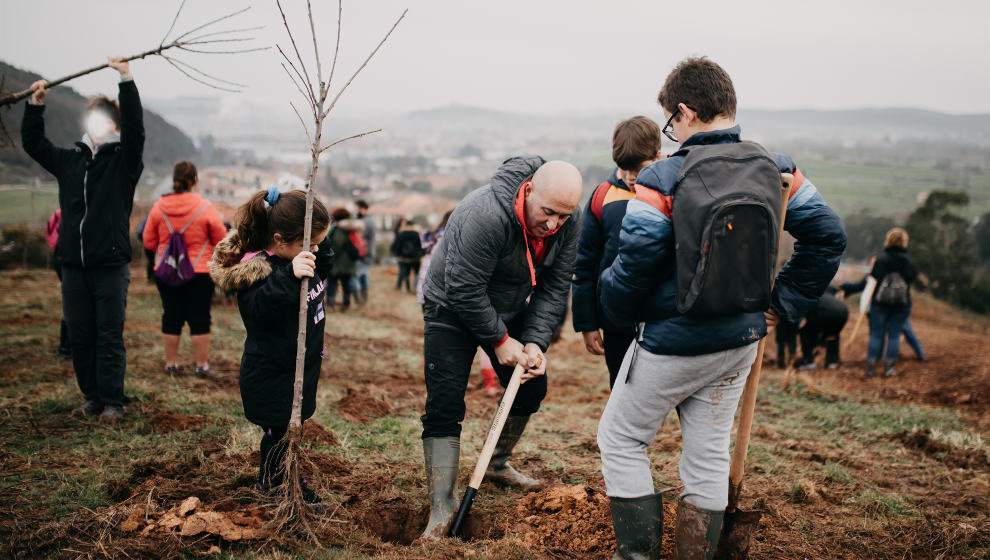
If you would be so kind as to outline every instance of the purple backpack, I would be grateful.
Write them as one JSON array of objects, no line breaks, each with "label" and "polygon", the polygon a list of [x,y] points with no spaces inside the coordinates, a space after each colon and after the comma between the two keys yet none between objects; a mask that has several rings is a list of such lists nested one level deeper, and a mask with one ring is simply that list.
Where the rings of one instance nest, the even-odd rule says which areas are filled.
[{"label": "purple backpack", "polygon": [[180,231],[174,231],[166,215],[162,209],[164,221],[169,231],[170,236],[159,261],[154,270],[156,277],[164,283],[173,287],[179,287],[190,281],[195,274],[194,269],[195,265],[202,256],[207,245],[205,240],[203,244],[201,250],[194,261],[190,262],[185,241],[182,234],[211,203],[207,202],[189,221]]}]

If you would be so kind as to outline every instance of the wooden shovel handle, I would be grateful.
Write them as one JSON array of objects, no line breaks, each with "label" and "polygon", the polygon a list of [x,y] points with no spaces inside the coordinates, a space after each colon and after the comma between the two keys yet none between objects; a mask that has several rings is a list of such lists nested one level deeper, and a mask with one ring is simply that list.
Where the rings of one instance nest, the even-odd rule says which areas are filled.
[{"label": "wooden shovel handle", "polygon": [[468,485],[476,490],[480,487],[507,418],[521,383],[521,377],[524,371],[524,365],[516,364],[512,376],[501,399],[493,422],[490,428],[476,467]]},{"label": "wooden shovel handle", "polygon": [[[729,504],[727,511],[735,511],[744,473],[759,382],[762,369],[763,356],[767,337],[763,337],[758,344],[757,355],[745,384],[740,403],[740,415],[729,476],[730,489],[729,494]],[[786,210],[794,178],[792,174],[782,172],[782,210],[778,240],[778,251],[786,217]]]}]

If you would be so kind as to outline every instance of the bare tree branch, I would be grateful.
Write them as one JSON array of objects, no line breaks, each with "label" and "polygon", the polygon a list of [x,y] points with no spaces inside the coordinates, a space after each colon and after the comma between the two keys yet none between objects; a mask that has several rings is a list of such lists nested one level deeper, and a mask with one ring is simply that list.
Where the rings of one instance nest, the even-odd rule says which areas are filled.
[{"label": "bare tree branch", "polygon": [[343,138],[337,140],[320,148],[319,151],[321,153],[336,145],[347,141],[365,136],[382,131],[380,127],[379,129],[372,130],[353,135]]},{"label": "bare tree branch", "polygon": [[257,26],[253,27],[234,29],[212,32],[188,38],[188,41],[198,41],[206,38],[236,33],[242,33],[260,30],[265,28],[265,26]]},{"label": "bare tree branch", "polygon": [[181,73],[190,79],[214,89],[231,92],[239,92],[241,90],[219,86],[211,83],[192,75],[177,64],[175,59],[163,55],[162,58],[166,60],[171,65]]},{"label": "bare tree branch", "polygon": [[[310,99],[304,89],[299,83],[289,70],[285,63],[282,61],[281,65],[285,71],[292,82],[296,87],[302,96],[305,101]],[[309,105],[312,110],[314,107],[311,102]],[[316,117],[315,110],[314,108],[313,116]]]},{"label": "bare tree branch", "polygon": [[328,80],[327,79],[328,87],[333,81],[333,77],[334,75],[340,48],[342,15],[342,0],[338,0],[338,10],[337,27],[336,42],[333,59]]},{"label": "bare tree branch", "polygon": [[365,68],[368,63],[389,37],[408,12],[406,8],[383,38],[361,65],[344,85],[327,108],[323,113],[324,117],[329,114],[343,94],[359,73]]},{"label": "bare tree branch", "polygon": [[298,118],[306,135],[312,149],[313,144],[313,140],[308,128],[304,120],[299,111],[294,104],[290,101],[290,105],[293,110]]},{"label": "bare tree branch", "polygon": [[202,29],[241,14],[251,9],[252,7],[248,6],[240,10],[227,14],[196,27],[176,37],[174,42],[178,42],[182,39]]},{"label": "bare tree branch", "polygon": [[316,98],[312,82],[309,76],[305,63],[300,54],[290,27],[287,21],[286,15],[281,5],[280,0],[276,0],[276,5],[277,5],[282,17],[283,23],[297,58],[303,74],[305,77],[304,81],[307,87],[311,92],[310,96],[315,102]]},{"label": "bare tree branch", "polygon": [[314,19],[312,14],[311,1],[307,0],[307,10],[310,26],[311,35],[313,43],[315,60],[317,72],[318,90],[320,94],[319,98],[321,104],[326,98],[328,87],[322,80],[322,67],[320,59],[320,50],[318,46],[317,36],[316,32]]},{"label": "bare tree branch", "polygon": [[160,42],[160,46],[164,45],[165,41],[172,32],[185,4],[186,0],[182,0],[178,9],[174,17],[170,26]]},{"label": "bare tree branch", "polygon": [[244,49],[230,50],[210,50],[194,49],[182,46],[177,46],[178,49],[189,52],[203,54],[239,54],[269,50],[270,47],[261,47]]},{"label": "bare tree branch", "polygon": [[[312,86],[309,82],[298,68],[285,53],[280,46],[276,44],[276,47],[285,61],[296,73],[299,79],[299,81],[308,86]],[[312,106],[315,106],[316,102],[316,98],[310,87],[304,87],[305,91],[304,97],[309,101]]]},{"label": "bare tree branch", "polygon": [[243,88],[243,87],[247,87],[246,85],[230,81],[211,75],[188,63],[179,59],[172,57],[173,62],[177,63],[190,70],[200,75],[205,78],[213,80],[220,83]]}]

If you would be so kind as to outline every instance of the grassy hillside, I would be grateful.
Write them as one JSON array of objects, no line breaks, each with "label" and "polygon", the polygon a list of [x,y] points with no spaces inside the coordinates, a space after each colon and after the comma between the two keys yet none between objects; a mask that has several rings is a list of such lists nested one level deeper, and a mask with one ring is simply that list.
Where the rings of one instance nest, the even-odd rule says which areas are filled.
[{"label": "grassy hillside", "polygon": [[[382,266],[373,270],[373,301],[360,311],[328,315],[326,353],[313,424],[305,435],[310,481],[331,507],[321,516],[320,547],[279,536],[278,543],[250,537],[268,515],[267,501],[253,490],[260,430],[243,419],[236,380],[244,331],[234,306],[220,303],[214,309],[213,375],[205,379],[192,375],[186,340],[182,349],[185,371],[173,378],[163,375],[158,296],[137,266],[133,271],[125,336],[128,352],[127,392],[135,398],[126,421],[115,428],[67,417],[80,398],[69,363],[54,358],[59,316],[58,284],[50,271],[0,272],[0,463],[0,553],[5,557],[173,557],[178,555],[218,558],[603,558],[612,553],[613,540],[595,440],[596,424],[607,399],[607,375],[601,359],[588,355],[570,328],[550,351],[550,393],[517,449],[514,465],[547,480],[549,488],[533,494],[483,485],[464,542],[412,543],[425,522],[427,504],[419,435],[424,393],[422,378],[422,318],[412,297],[392,290],[396,271]],[[959,316],[947,307],[920,296],[912,322],[932,358],[919,364],[905,355],[895,379],[861,380],[859,364],[865,352],[865,330],[859,335],[840,370],[802,374],[785,389],[781,372],[768,364],[760,393],[742,507],[765,511],[750,557],[816,559],[986,558],[990,551],[990,466],[986,439],[990,425],[990,348],[987,323]],[[649,450],[657,488],[666,491],[664,558],[670,557],[681,440],[676,415],[670,416]],[[496,400],[471,390],[463,435],[460,490],[475,464]],[[161,525],[168,512],[192,495],[202,500],[198,510],[232,521],[223,537],[188,529],[186,537]]]}]

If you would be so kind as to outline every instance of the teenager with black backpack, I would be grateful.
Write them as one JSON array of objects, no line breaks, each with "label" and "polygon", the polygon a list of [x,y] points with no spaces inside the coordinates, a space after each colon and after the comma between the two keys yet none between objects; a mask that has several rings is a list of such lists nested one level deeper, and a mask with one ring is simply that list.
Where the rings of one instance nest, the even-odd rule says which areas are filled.
[{"label": "teenager with black backpack", "polygon": [[[617,325],[639,324],[637,340],[628,350],[598,427],[598,442],[620,558],[656,558],[661,547],[662,499],[656,492],[646,451],[668,411],[677,408],[683,440],[679,471],[683,489],[678,502],[675,546],[678,559],[711,558],[721,530],[729,489],[729,444],[734,414],[760,340],[779,317],[796,323],[815,303],[835,273],[845,246],[845,232],[838,216],[786,156],[770,154],[758,144],[742,141],[735,122],[736,98],[731,79],[721,67],[706,58],[684,59],[668,76],[657,98],[668,121],[663,132],[682,147],[668,158],[653,163],[637,174],[635,198],[627,203],[616,260],[601,275],[600,294],[603,311]],[[782,206],[782,171],[795,176],[783,227],[797,240],[794,253],[773,282]]]},{"label": "teenager with black backpack", "polygon": [[[350,307],[355,285],[355,277],[359,260],[367,254],[367,249],[361,234],[364,230],[364,222],[359,219],[353,219],[351,214],[345,207],[337,207],[331,212],[332,224],[327,236],[335,258],[331,272],[327,292],[327,304],[329,309],[346,312]],[[342,301],[340,307],[335,307],[335,302],[338,284],[342,292]]]},{"label": "teenager with black backpack", "polygon": [[395,230],[395,236],[391,248],[392,252],[397,258],[399,271],[396,286],[396,290],[401,290],[404,283],[407,292],[413,292],[418,282],[418,277],[421,260],[425,253],[422,244],[421,232],[413,221],[400,218]]}]

